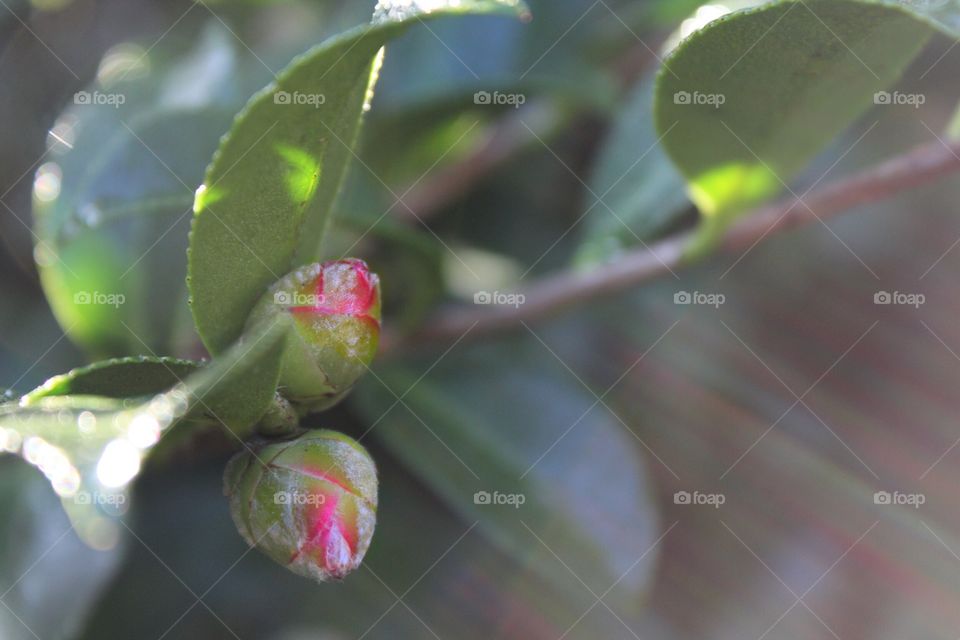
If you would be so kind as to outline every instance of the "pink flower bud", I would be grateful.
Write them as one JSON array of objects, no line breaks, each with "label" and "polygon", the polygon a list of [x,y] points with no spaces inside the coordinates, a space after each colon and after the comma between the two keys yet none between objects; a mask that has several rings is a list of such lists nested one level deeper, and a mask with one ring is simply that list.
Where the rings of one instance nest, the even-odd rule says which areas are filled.
[{"label": "pink flower bud", "polygon": [[377,477],[374,463],[364,448],[351,438],[333,431],[308,431],[293,440],[270,444],[242,452],[232,459],[225,472],[225,493],[229,498],[232,516],[239,531],[246,541],[295,573],[321,582],[341,579],[359,566],[370,544],[375,526],[377,502]]},{"label": "pink flower bud", "polygon": [[293,316],[295,330],[287,344],[280,381],[281,393],[303,412],[319,411],[333,405],[346,394],[361,375],[366,372],[375,355],[380,333],[381,311],[379,279],[360,259],[346,259],[301,267],[274,284],[254,309],[248,322],[250,326],[270,321],[280,312]]}]

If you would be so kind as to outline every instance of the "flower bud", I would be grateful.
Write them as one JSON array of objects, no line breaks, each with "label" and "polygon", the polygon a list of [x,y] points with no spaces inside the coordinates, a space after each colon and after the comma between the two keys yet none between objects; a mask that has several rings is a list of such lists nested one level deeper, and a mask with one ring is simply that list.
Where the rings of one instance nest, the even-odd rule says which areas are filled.
[{"label": "flower bud", "polygon": [[231,460],[225,472],[224,491],[229,498],[232,517],[239,531],[248,544],[259,548],[274,560],[296,573],[320,582],[341,579],[359,566],[370,544],[375,527],[377,500],[377,478],[374,463],[364,448],[348,436],[328,430],[307,431],[293,440],[272,443],[242,452]]},{"label": "flower bud", "polygon": [[347,259],[302,267],[289,274],[271,287],[252,312],[248,323],[249,327],[273,320],[278,313],[287,313],[293,316],[295,329],[286,347],[280,381],[281,393],[304,413],[325,409],[340,400],[367,369],[375,355],[379,338],[381,314],[379,278],[361,260]]}]

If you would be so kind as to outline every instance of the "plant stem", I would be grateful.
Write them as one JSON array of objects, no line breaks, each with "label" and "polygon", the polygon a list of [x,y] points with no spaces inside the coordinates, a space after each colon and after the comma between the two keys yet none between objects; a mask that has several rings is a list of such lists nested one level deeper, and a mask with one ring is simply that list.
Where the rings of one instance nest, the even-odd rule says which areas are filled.
[{"label": "plant stem", "polygon": [[[406,337],[385,336],[383,351],[390,352],[398,348],[429,344],[442,344],[462,338],[473,339],[552,316],[566,308],[583,304],[598,297],[629,289],[650,280],[670,274],[686,265],[686,247],[693,233],[683,232],[644,248],[625,253],[614,262],[584,272],[568,270],[540,279],[520,291],[525,297],[525,303],[518,307],[458,305],[441,309],[428,318],[420,330]],[[791,197],[763,207],[745,217],[728,231],[720,245],[720,251],[727,253],[742,252],[775,233],[834,216],[861,205],[877,202],[930,182],[960,169],[960,143],[933,142],[811,192],[801,202]]]}]

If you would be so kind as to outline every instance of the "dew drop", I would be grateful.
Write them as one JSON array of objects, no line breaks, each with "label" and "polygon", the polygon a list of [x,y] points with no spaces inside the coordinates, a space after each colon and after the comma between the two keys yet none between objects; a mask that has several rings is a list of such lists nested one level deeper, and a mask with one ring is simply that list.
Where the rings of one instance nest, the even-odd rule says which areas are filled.
[{"label": "dew drop", "polygon": [[79,429],[82,433],[87,434],[91,433],[95,429],[97,420],[95,415],[89,411],[84,411],[79,416],[77,421]]}]

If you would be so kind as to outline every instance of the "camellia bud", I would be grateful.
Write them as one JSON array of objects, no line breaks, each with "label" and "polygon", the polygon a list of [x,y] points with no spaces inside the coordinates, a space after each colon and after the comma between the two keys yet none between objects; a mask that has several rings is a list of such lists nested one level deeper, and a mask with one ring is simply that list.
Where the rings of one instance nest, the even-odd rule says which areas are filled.
[{"label": "camellia bud", "polygon": [[225,472],[224,490],[229,499],[232,516],[239,531],[246,541],[295,573],[321,582],[341,579],[359,566],[370,544],[375,526],[377,502],[377,475],[373,460],[361,445],[347,436],[333,431],[318,430],[304,433],[292,440],[272,443],[240,453],[231,460]]},{"label": "camellia bud", "polygon": [[360,259],[348,259],[306,266],[296,270],[273,285],[251,313],[248,327],[273,320],[277,313],[289,313],[294,319],[295,330],[288,342],[284,357],[280,382],[281,392],[304,413],[325,409],[339,401],[366,370],[374,358],[379,340],[381,313],[379,278]]}]

